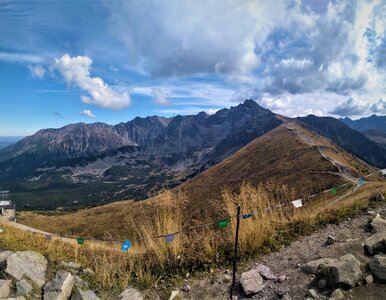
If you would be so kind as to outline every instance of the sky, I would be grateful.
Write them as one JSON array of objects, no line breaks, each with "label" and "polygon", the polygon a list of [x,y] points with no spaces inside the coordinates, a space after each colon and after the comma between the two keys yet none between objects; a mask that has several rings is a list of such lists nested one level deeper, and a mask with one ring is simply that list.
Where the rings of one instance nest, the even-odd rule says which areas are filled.
[{"label": "sky", "polygon": [[211,114],[222,108],[234,106],[248,98],[254,99],[258,104],[277,113],[292,117],[309,115],[359,118],[373,114],[386,115],[386,0],[333,0],[198,0],[54,1],[18,1],[0,0],[0,136],[29,135],[43,128],[54,128],[77,122],[105,122],[111,124],[128,121],[137,116],[161,115],[166,116],[193,114],[203,111]]}]

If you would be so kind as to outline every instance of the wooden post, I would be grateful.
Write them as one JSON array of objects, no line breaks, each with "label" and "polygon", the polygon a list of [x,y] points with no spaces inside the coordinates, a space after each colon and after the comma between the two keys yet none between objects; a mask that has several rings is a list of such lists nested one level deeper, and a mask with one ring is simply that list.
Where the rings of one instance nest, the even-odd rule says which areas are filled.
[{"label": "wooden post", "polygon": [[237,212],[236,231],[234,248],[233,267],[233,272],[232,283],[230,293],[230,299],[232,300],[235,286],[236,282],[237,263],[238,255],[238,241],[239,235],[240,215],[240,206],[237,206]]}]

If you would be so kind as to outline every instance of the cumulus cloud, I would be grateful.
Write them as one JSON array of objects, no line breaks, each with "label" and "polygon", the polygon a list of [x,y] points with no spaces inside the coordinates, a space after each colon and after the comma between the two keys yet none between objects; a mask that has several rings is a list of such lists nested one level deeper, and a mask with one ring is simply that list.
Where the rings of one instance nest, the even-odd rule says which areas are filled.
[{"label": "cumulus cloud", "polygon": [[88,93],[86,95],[82,95],[81,98],[84,103],[96,105],[105,108],[120,110],[130,105],[131,101],[129,94],[126,89],[122,89],[114,88],[105,83],[101,77],[91,77],[90,73],[92,62],[91,58],[84,56],[80,56],[70,57],[67,53],[61,57],[56,59],[52,67],[59,72],[63,77],[67,84],[75,86]]},{"label": "cumulus cloud", "polygon": [[29,65],[28,67],[32,75],[32,76],[36,77],[40,79],[44,78],[45,74],[46,74],[46,70],[43,66],[39,65]]},{"label": "cumulus cloud", "polygon": [[95,115],[91,112],[93,111],[89,110],[85,109],[86,110],[81,111],[79,114],[83,116],[85,116],[91,118],[95,118]]},{"label": "cumulus cloud", "polygon": [[330,113],[336,115],[344,117],[349,116],[349,117],[356,116],[360,116],[367,115],[375,113],[376,114],[386,114],[386,100],[380,99],[376,102],[372,104],[370,103],[365,103],[353,98],[350,98],[336,106]]},{"label": "cumulus cloud", "polygon": [[162,91],[161,89],[157,88],[153,88],[152,91],[153,98],[153,102],[159,105],[163,105],[166,106],[171,104],[170,100],[168,95],[163,92]]}]

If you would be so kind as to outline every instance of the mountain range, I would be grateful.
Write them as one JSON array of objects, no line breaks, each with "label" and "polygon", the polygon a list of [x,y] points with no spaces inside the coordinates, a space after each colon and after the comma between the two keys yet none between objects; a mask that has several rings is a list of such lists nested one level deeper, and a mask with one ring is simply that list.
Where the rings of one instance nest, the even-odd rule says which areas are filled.
[{"label": "mountain range", "polygon": [[[288,124],[294,122],[306,130],[331,141],[336,147],[374,166],[382,168],[386,167],[386,152],[378,138],[371,140],[364,134],[346,125],[346,119],[341,120],[311,116],[295,120],[281,116],[261,107],[251,99],[229,109],[223,109],[210,116],[203,112],[196,115],[178,116],[170,118],[155,116],[144,118],[136,118],[126,123],[121,123],[114,126],[101,123],[87,124],[81,123],[73,124],[57,129],[44,129],[0,151],[0,184],[13,192],[13,199],[24,209],[55,209],[62,207],[68,209],[125,199],[145,199],[155,194],[164,187],[172,188],[186,181],[191,182],[197,176],[232,157],[241,151],[252,142],[266,148],[278,173],[282,164],[305,161],[301,154],[286,158],[285,150],[277,146],[271,149],[267,146],[282,134],[283,130],[288,133]],[[259,175],[252,178],[245,176],[252,170],[235,171],[227,177],[239,176],[238,182],[247,179],[257,183],[273,175],[268,172],[261,171],[259,162]],[[290,141],[296,137],[285,135],[282,140]],[[378,127],[369,129],[381,130],[376,121]]]}]

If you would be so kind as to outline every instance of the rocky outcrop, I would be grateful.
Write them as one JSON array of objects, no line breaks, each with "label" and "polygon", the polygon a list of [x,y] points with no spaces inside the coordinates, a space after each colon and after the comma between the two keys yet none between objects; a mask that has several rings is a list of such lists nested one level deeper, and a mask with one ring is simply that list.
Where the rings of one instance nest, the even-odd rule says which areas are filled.
[{"label": "rocky outcrop", "polygon": [[336,259],[326,258],[322,258],[317,260],[311,261],[301,266],[301,270],[305,273],[308,274],[316,274],[321,267],[326,266],[337,263],[337,261]]},{"label": "rocky outcrop", "polygon": [[256,269],[252,269],[251,271],[245,272],[241,275],[240,282],[246,295],[252,295],[257,293],[262,290],[264,286],[262,277],[261,277],[259,273]]},{"label": "rocky outcrop", "polygon": [[376,216],[371,223],[371,226],[374,232],[379,233],[385,232],[386,230],[386,220],[380,217],[381,216]]},{"label": "rocky outcrop", "polygon": [[383,252],[386,250],[386,232],[377,232],[370,237],[365,240],[364,245],[366,252],[370,255],[374,255],[378,253]]},{"label": "rocky outcrop", "polygon": [[28,296],[32,293],[33,289],[33,287],[27,280],[23,279],[21,280],[16,282],[16,294],[19,296]]},{"label": "rocky outcrop", "polygon": [[348,254],[341,257],[335,262],[331,262],[324,267],[321,271],[328,281],[331,286],[347,288],[351,288],[355,286],[355,285],[359,280],[362,274],[360,267],[360,263],[352,254]]},{"label": "rocky outcrop", "polygon": [[143,300],[143,298],[139,291],[131,287],[129,287],[121,293],[119,297],[120,300]]},{"label": "rocky outcrop", "polygon": [[8,297],[10,293],[10,289],[12,282],[11,280],[0,280],[0,299],[6,298]]},{"label": "rocky outcrop", "polygon": [[55,277],[44,286],[44,292],[43,299],[45,300],[64,299],[68,299],[71,294],[74,284],[74,278],[71,273],[68,272],[63,270],[59,270],[55,275]]},{"label": "rocky outcrop", "polygon": [[0,269],[9,275],[13,277],[18,280],[24,279],[22,277],[27,277],[39,287],[43,286],[45,282],[45,278],[47,266],[47,259],[40,254],[32,251],[24,251],[10,254],[8,253],[5,255],[6,257],[0,265]]},{"label": "rocky outcrop", "polygon": [[369,261],[368,266],[371,271],[375,277],[379,280],[384,281],[386,281],[386,256],[382,255],[376,255]]}]

